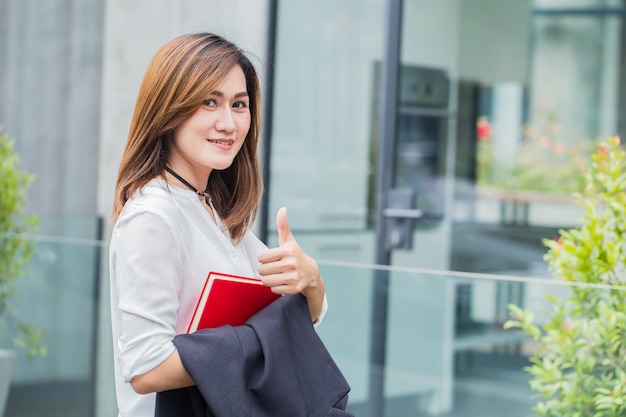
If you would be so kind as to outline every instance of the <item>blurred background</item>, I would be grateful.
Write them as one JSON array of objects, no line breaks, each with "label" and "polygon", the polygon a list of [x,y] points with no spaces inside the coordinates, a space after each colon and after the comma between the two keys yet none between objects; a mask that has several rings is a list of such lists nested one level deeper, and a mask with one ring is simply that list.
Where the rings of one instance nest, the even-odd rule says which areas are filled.
[{"label": "blurred background", "polygon": [[[319,261],[327,283],[330,312],[318,331],[352,386],[349,410],[359,416],[527,416],[534,401],[524,369],[534,344],[518,332],[502,331],[509,302],[541,310],[545,294],[562,292],[544,262],[542,238],[554,238],[561,228],[576,227],[581,212],[571,195],[582,188],[581,172],[596,139],[626,133],[626,41],[624,0],[157,0],[0,0],[0,123],[14,141],[24,168],[37,176],[29,190],[27,211],[41,218],[29,272],[12,303],[24,317],[46,330],[47,356],[29,360],[18,350],[11,378],[5,417],[116,416],[109,315],[107,253],[114,185],[139,85],[148,62],[161,44],[181,33],[204,31],[219,33],[248,51],[263,78],[264,122],[260,147],[267,190],[254,231],[270,245],[277,245],[274,214],[280,206],[288,207],[291,227],[300,244]],[[12,348],[10,338],[0,339],[0,347]]]}]

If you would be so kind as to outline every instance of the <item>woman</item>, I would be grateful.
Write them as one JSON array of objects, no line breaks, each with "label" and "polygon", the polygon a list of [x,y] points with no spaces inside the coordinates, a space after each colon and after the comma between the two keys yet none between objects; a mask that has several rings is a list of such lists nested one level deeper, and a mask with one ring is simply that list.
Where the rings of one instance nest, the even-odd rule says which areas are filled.
[{"label": "woman", "polygon": [[215,34],[201,33],[181,36],[165,44],[152,59],[142,82],[118,176],[113,213],[115,222],[110,247],[111,295],[116,387],[120,417],[154,416],[155,392],[191,386],[195,384],[185,369],[172,341],[175,335],[185,332],[208,271],[258,277],[277,294],[302,294],[306,297],[312,321],[318,324],[326,310],[325,287],[316,262],[302,251],[290,231],[284,208],[276,214],[280,246],[269,250],[249,231],[263,190],[256,153],[260,126],[260,93],[255,68],[238,47]]}]

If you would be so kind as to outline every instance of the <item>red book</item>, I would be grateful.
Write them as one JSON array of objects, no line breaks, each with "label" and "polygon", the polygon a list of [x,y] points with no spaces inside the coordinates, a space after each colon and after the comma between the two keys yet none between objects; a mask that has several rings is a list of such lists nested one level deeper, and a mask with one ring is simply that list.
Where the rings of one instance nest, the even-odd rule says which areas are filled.
[{"label": "red book", "polygon": [[227,324],[233,326],[242,325],[252,316],[278,298],[280,294],[274,294],[269,287],[263,285],[260,279],[232,275],[214,272],[210,272],[207,278],[188,328],[187,333],[192,333],[199,329],[220,327]]}]

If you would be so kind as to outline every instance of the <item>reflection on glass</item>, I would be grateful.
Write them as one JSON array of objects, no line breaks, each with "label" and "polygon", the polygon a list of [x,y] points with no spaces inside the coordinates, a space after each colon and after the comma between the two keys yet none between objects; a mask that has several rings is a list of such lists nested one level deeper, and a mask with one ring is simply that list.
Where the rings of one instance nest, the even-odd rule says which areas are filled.
[{"label": "reflection on glass", "polygon": [[[505,330],[502,325],[511,318],[506,305],[513,303],[535,312],[537,324],[547,323],[552,318],[552,305],[545,297],[548,293],[562,301],[573,288],[550,278],[528,278],[456,273],[434,273],[418,270],[389,271],[390,283],[388,297],[389,318],[387,323],[386,360],[384,380],[385,417],[434,415],[450,417],[473,417],[496,416],[527,417],[538,400],[528,384],[532,377],[525,369],[539,347],[539,343],[518,329]],[[331,307],[323,324],[317,328],[319,333],[351,385],[349,408],[355,415],[368,416],[368,385],[370,378],[371,290],[375,273],[372,269],[329,262],[321,265],[330,297]],[[609,289],[595,289],[596,295],[608,294]],[[625,295],[623,289],[612,290]]]},{"label": "reflection on glass", "polygon": [[[47,355],[28,360],[24,352],[17,349],[5,417],[82,417],[94,414],[96,385],[95,367],[98,326],[97,316],[98,302],[98,288],[101,276],[100,261],[105,243],[96,239],[100,222],[95,218],[50,219],[43,217],[40,229],[43,233],[50,232],[56,235],[35,235],[31,237],[34,244],[35,250],[27,269],[28,275],[18,283],[17,293],[10,305],[20,311],[20,316],[44,330],[46,334],[42,340],[47,349]],[[10,338],[2,339],[5,348],[11,348]]]}]

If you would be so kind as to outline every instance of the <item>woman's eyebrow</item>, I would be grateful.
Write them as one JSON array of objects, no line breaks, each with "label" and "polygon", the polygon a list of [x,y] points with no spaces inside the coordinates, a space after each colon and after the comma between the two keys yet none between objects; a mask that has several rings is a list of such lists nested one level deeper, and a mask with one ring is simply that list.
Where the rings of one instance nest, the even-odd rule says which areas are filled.
[{"label": "woman's eyebrow", "polygon": [[[234,96],[235,98],[246,97],[249,95],[247,91],[243,91],[243,92],[236,93]],[[211,91],[210,95],[212,95],[220,97],[224,97],[224,94],[221,92],[216,90],[212,90],[214,91]]]}]

